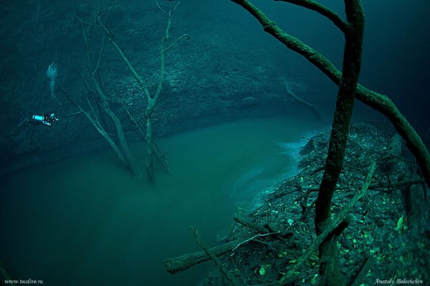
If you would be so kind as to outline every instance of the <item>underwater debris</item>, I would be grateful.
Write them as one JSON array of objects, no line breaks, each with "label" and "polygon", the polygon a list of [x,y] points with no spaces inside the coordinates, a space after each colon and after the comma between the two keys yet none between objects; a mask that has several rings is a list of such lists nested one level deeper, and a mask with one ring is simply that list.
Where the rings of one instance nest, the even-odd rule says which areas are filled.
[{"label": "underwater debris", "polygon": [[[352,127],[345,158],[346,163],[337,186],[338,191],[333,198],[333,214],[344,213],[346,220],[341,220],[330,231],[343,227],[343,232],[339,237],[338,244],[341,273],[349,275],[352,285],[373,285],[376,280],[388,277],[393,279],[405,277],[425,281],[430,280],[430,241],[424,231],[429,228],[429,202],[423,199],[424,195],[419,189],[424,181],[416,176],[416,165],[403,154],[401,148],[391,148],[393,137],[371,125],[359,124]],[[315,234],[314,217],[314,206],[322,174],[328,139],[328,133],[321,133],[311,138],[301,151],[298,173],[294,176],[284,180],[274,192],[267,195],[262,205],[248,213],[242,213],[234,218],[235,223],[231,233],[222,245],[208,249],[233,276],[244,285],[279,285],[280,280],[289,285],[315,285],[321,279],[318,272],[320,263],[317,253],[319,243]],[[209,259],[201,251],[199,256],[195,254],[166,260],[165,267],[172,273],[183,270]],[[215,269],[199,285],[230,285]],[[371,182],[358,201],[371,161],[376,162],[375,172]],[[386,171],[381,166],[388,155],[394,158],[390,174],[390,184],[386,178]],[[413,194],[410,202],[405,201],[404,189],[411,189]],[[396,231],[400,215],[404,217],[401,224],[402,232]],[[407,203],[416,213],[407,215]],[[172,271],[172,261],[177,262],[175,271]]]}]

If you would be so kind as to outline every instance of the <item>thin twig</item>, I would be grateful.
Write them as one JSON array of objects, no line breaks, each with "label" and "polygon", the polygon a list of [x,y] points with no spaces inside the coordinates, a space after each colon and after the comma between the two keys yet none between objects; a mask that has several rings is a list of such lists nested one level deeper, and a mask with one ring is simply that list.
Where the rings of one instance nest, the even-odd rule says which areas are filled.
[{"label": "thin twig", "polygon": [[162,8],[158,0],[155,0],[155,2],[157,6],[164,14],[168,14],[168,12],[164,9]]},{"label": "thin twig", "polygon": [[104,24],[100,17],[97,17],[97,22],[107,35],[108,39],[112,44],[122,60],[125,62],[128,68],[137,82],[139,87],[147,98],[147,99],[151,98],[150,92],[149,91],[146,86],[142,77],[138,74],[136,70],[127,57],[122,49],[116,41],[114,40],[113,35],[109,28]]},{"label": "thin twig", "polygon": [[233,256],[234,255],[234,251],[236,250],[243,245],[248,243],[260,237],[265,237],[280,234],[280,232],[271,232],[269,233],[260,233],[246,239],[238,243],[232,250],[233,253],[230,255]]},{"label": "thin twig", "polygon": [[292,90],[291,85],[288,81],[284,79],[284,85],[287,92],[294,100],[310,109],[311,111],[317,118],[319,120],[321,119],[321,115],[316,107],[316,106],[302,98],[295,94],[296,93]]},{"label": "thin twig", "polygon": [[98,56],[96,63],[96,64],[92,73],[92,76],[95,76],[98,71],[99,68],[101,63],[101,60],[103,53],[105,45],[105,36],[103,36],[101,46],[99,51]]}]

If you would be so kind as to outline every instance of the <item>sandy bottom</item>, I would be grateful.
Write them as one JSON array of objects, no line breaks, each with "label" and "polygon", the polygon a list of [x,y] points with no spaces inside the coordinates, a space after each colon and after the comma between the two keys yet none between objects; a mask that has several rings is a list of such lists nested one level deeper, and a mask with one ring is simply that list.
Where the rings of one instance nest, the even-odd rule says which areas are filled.
[{"label": "sandy bottom", "polygon": [[[162,259],[198,249],[189,228],[192,224],[198,228],[203,242],[209,246],[216,243],[216,238],[228,233],[232,222],[232,216],[238,207],[251,208],[258,203],[258,193],[294,171],[296,161],[294,154],[305,136],[317,128],[314,124],[286,118],[271,118],[240,121],[180,134],[160,141],[160,147],[166,151],[171,170],[170,174],[158,174],[155,185],[148,185],[144,179],[133,178],[118,163],[110,151],[74,159],[48,166],[42,166],[14,175],[1,183],[0,200],[0,260],[12,278],[42,280],[48,285],[195,285],[212,265],[208,263],[173,276],[167,273],[162,266]],[[131,147],[140,160],[145,150],[143,145],[137,144]]]}]

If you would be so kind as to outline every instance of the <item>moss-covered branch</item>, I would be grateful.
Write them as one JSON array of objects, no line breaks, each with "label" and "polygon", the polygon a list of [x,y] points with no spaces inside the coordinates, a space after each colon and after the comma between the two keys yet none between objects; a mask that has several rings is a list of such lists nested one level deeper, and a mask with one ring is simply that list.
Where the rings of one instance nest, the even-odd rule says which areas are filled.
[{"label": "moss-covered branch", "polygon": [[346,32],[348,28],[348,24],[341,19],[338,15],[325,6],[315,1],[309,0],[274,0],[277,1],[286,2],[290,3],[307,8],[308,9],[315,11],[326,17],[334,23],[338,28],[344,32]]},{"label": "moss-covered branch", "polygon": [[[357,85],[361,67],[361,59],[364,24],[364,15],[360,0],[346,0],[345,7],[347,18],[350,28],[345,33],[345,42],[342,78],[337,96],[336,105],[331,131],[329,143],[329,147],[323,176],[315,206],[315,224],[318,235],[326,229],[326,223],[330,218],[331,202],[343,165],[346,147],[354,105],[356,85]],[[321,285],[345,285],[346,279],[340,271],[337,255],[337,234],[326,240],[320,245],[320,274],[323,278]]]},{"label": "moss-covered branch", "polygon": [[[211,260],[204,251],[196,251],[198,252],[188,253],[177,257],[166,259],[163,263],[165,268],[168,272],[173,274],[179,272],[189,269],[193,266],[209,260]],[[208,250],[212,255],[216,256],[220,256],[225,254],[231,252],[233,248],[237,245],[238,241],[231,241],[222,245],[209,248]]]},{"label": "moss-covered branch", "polygon": [[[397,107],[389,97],[369,89],[359,84],[356,87],[355,95],[360,101],[384,114],[392,123],[405,141],[407,146],[416,158],[428,186],[430,186],[430,154],[419,135],[409,122],[402,114]],[[337,85],[340,85],[342,77],[342,72],[338,70],[334,64],[318,51],[297,38],[287,33],[253,4],[247,0],[231,0],[244,8],[256,18],[260,23],[265,31],[277,39],[290,49],[296,52],[304,57],[319,69]]]},{"label": "moss-covered branch", "polygon": [[225,268],[222,263],[218,258],[218,257],[210,252],[204,245],[201,241],[200,239],[200,235],[197,229],[193,227],[192,231],[195,238],[196,242],[198,245],[204,252],[215,264],[219,270],[220,272],[226,280],[228,284],[233,286],[238,285],[234,276],[227,270]]},{"label": "moss-covered branch", "polygon": [[364,18],[360,0],[345,1],[348,20],[352,27],[345,35],[346,39],[344,54],[342,78],[337,97],[336,105],[330,138],[328,154],[325,165],[325,170],[316,203],[316,222],[317,232],[320,232],[319,223],[326,221],[329,217],[331,199],[342,168],[346,148],[346,144],[349,133],[350,124],[354,105],[355,91],[360,71],[363,34],[364,24]]}]

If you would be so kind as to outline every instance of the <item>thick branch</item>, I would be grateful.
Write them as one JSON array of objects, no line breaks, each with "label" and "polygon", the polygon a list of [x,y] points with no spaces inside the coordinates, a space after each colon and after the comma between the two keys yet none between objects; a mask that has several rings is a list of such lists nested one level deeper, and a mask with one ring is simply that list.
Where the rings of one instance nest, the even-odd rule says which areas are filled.
[{"label": "thick branch", "polygon": [[340,71],[326,58],[320,53],[297,38],[289,34],[284,31],[273,21],[268,17],[259,9],[247,0],[231,0],[244,8],[254,16],[260,23],[263,27],[264,31],[270,34],[284,44],[284,45],[303,56],[313,64],[316,66],[334,82],[339,85],[342,75]]},{"label": "thick branch", "polygon": [[325,6],[315,1],[309,0],[274,0],[277,1],[286,2],[301,6],[317,12],[324,16],[333,22],[341,31],[346,32],[348,28],[348,24],[343,21],[338,15]]},{"label": "thick branch", "polygon": [[357,85],[356,95],[359,100],[382,113],[388,118],[405,141],[407,147],[414,155],[421,170],[423,176],[428,186],[430,186],[430,154],[426,146],[417,132],[406,118],[400,111],[394,103],[389,97],[368,89],[361,85]]},{"label": "thick branch", "polygon": [[[197,251],[199,252],[188,253],[174,258],[170,258],[164,261],[164,266],[168,272],[174,274],[174,273],[186,270],[197,264],[210,260],[210,259],[204,251]],[[237,245],[238,241],[230,241],[228,243],[210,248],[207,250],[214,256],[220,256],[229,252]]]},{"label": "thick branch", "polygon": [[196,242],[198,245],[205,253],[216,265],[221,273],[228,282],[228,284],[233,285],[238,285],[233,275],[225,269],[221,262],[217,257],[217,256],[212,254],[203,244],[200,239],[199,231],[195,228],[193,228],[193,232]]},{"label": "thick branch", "polygon": [[[164,155],[161,151],[157,144],[154,142],[152,142],[152,148],[161,167],[167,172],[169,172],[169,168],[168,163]],[[122,108],[123,108],[135,126],[142,138],[147,144],[146,137],[144,129],[138,121],[124,104],[123,104]]]},{"label": "thick branch", "polygon": [[[359,100],[382,113],[389,119],[406,142],[407,147],[415,156],[425,178],[428,186],[430,186],[430,154],[417,132],[408,121],[401,113],[389,97],[368,89],[358,83],[356,91],[356,96]],[[266,32],[270,34],[281,42],[290,49],[300,54],[319,69],[337,85],[340,85],[342,74],[328,59],[319,52],[306,44],[297,38],[285,32],[274,22],[255,6],[247,0],[231,0],[240,5],[252,14],[261,24]]]},{"label": "thick branch", "polygon": [[166,259],[163,264],[167,271],[172,274],[186,270],[190,268],[195,265],[205,262],[212,259],[207,253],[208,251],[212,257],[216,257],[221,256],[229,252],[233,252],[242,246],[261,237],[265,237],[275,235],[279,235],[281,232],[267,232],[263,233],[258,233],[246,239],[242,240],[238,240],[230,241],[224,244],[210,248],[205,251],[202,251],[184,254],[180,256]]},{"label": "thick branch", "polygon": [[135,166],[134,158],[131,154],[120,119],[118,117],[111,109],[107,101],[107,97],[100,85],[97,79],[93,75],[93,81],[97,94],[101,97],[103,109],[108,116],[109,116],[113,123],[116,131],[118,142],[126,162],[127,166],[134,175],[139,175],[139,173]]}]

